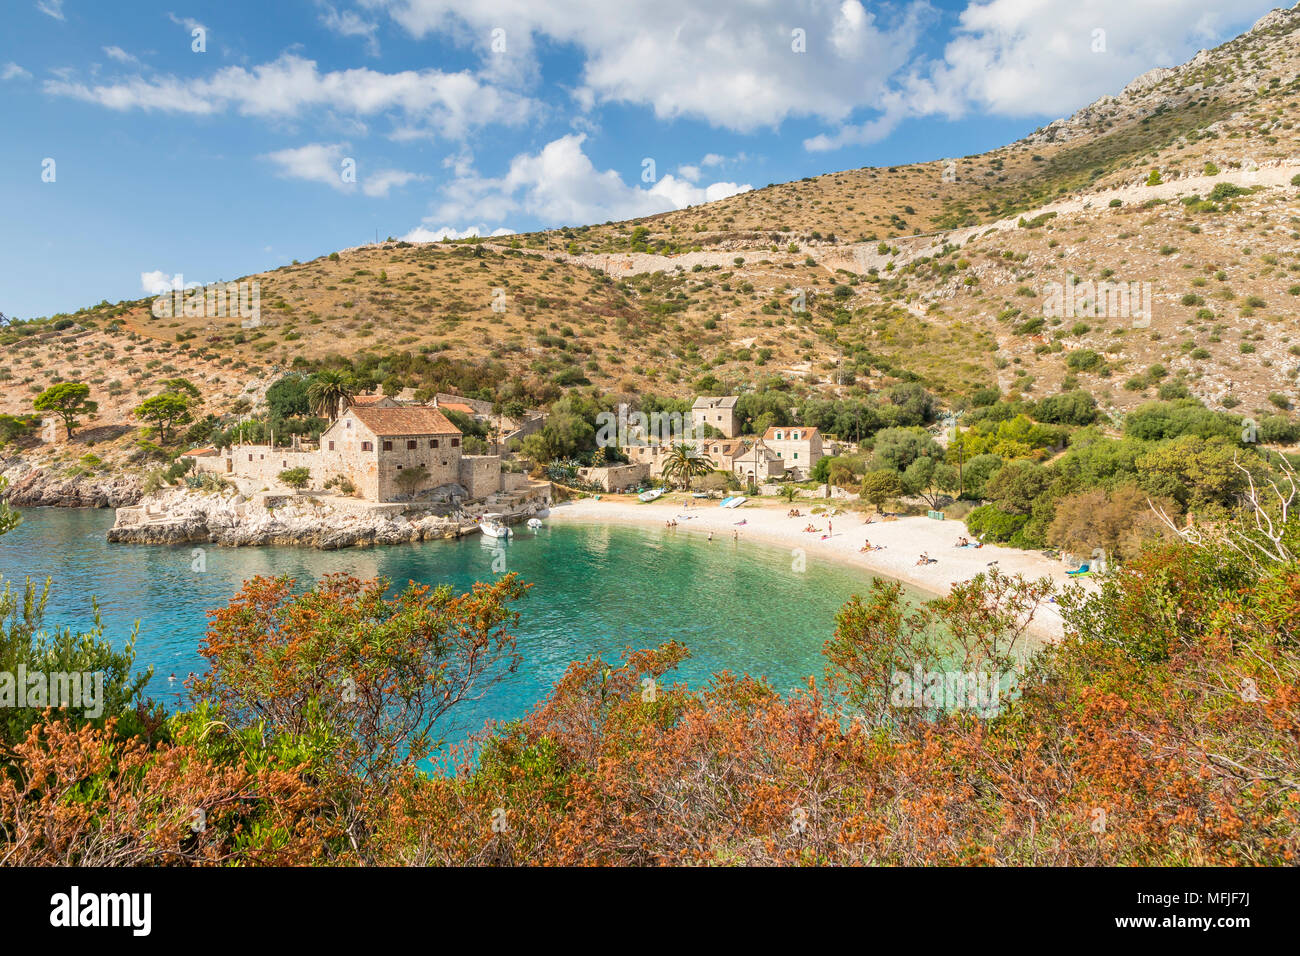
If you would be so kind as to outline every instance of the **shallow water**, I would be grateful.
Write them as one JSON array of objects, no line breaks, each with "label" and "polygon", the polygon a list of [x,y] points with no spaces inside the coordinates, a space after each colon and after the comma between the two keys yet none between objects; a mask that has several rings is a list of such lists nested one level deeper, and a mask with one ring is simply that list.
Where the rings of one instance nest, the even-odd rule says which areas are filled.
[{"label": "shallow water", "polygon": [[[871,576],[844,565],[809,558],[806,571],[796,572],[787,551],[748,542],[712,541],[681,531],[564,523],[534,533],[520,526],[515,539],[504,545],[504,567],[535,586],[518,606],[521,668],[478,700],[465,703],[439,733],[457,741],[489,721],[520,716],[546,695],[569,663],[595,653],[614,660],[626,647],[650,647],[673,638],[693,652],[675,675],[695,687],[721,669],[766,677],[779,690],[791,690],[825,669],[820,649],[833,630],[835,613],[853,593],[865,593]],[[344,572],[365,578],[382,576],[401,586],[409,580],[466,591],[474,581],[495,579],[493,546],[478,536],[452,541],[328,552],[296,548],[204,548],[205,572],[192,571],[194,546],[109,545],[104,537],[114,518],[111,510],[27,509],[21,526],[0,540],[0,575],[9,580],[54,578],[46,625],[85,626],[90,620],[92,595],[98,601],[108,637],[120,643],[139,620],[138,663],[155,667],[149,693],[173,706],[182,701],[183,689],[166,678],[206,669],[196,649],[208,622],[204,611],[225,605],[248,577],[286,573],[304,585],[325,573]]]}]

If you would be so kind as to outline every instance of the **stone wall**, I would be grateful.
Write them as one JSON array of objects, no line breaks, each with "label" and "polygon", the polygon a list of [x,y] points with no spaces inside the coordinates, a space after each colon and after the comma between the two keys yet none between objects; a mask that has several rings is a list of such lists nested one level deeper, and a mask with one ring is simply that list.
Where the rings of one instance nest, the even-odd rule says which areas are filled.
[{"label": "stone wall", "polygon": [[513,442],[521,442],[525,438],[541,430],[547,421],[546,416],[539,415],[536,417],[528,420],[519,425],[515,430],[503,436],[502,440],[495,446],[495,450],[499,452],[509,451]]},{"label": "stone wall", "polygon": [[233,475],[278,485],[278,474],[284,470],[306,466],[311,472],[311,484],[317,487],[324,480],[317,451],[292,451],[267,445],[245,445],[223,450],[219,455],[195,457],[194,473],[211,473],[221,475]]},{"label": "stone wall", "polygon": [[[416,486],[414,494],[449,484],[459,483],[461,471],[461,451],[458,438],[449,438],[445,436],[420,436],[408,438],[377,439],[380,452],[378,501],[391,501],[411,493],[398,481],[399,472],[424,465],[428,473],[427,477]],[[391,442],[391,449],[385,446],[384,442]],[[437,447],[431,447],[432,442],[437,442]],[[414,442],[415,448],[408,447]]]},{"label": "stone wall", "polygon": [[532,483],[528,475],[522,472],[507,472],[503,471],[501,474],[501,491],[508,493],[513,493],[528,487]]},{"label": "stone wall", "polygon": [[579,475],[585,480],[597,484],[607,493],[635,486],[652,474],[649,463],[635,463],[631,464],[584,468],[579,469]]},{"label": "stone wall", "polygon": [[485,498],[500,491],[502,486],[500,457],[495,455],[473,456],[467,455],[460,458],[457,483],[464,487],[470,498]]},{"label": "stone wall", "polygon": [[448,393],[438,392],[435,396],[435,405],[452,404],[461,404],[470,407],[477,415],[492,416],[493,403]]}]

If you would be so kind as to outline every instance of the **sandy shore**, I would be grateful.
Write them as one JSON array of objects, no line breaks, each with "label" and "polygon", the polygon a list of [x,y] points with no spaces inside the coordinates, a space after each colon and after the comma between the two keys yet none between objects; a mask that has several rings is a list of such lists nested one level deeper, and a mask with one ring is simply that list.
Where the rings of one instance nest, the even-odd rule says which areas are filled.
[{"label": "sandy shore", "polygon": [[[717,501],[699,500],[686,507],[680,495],[667,502],[642,503],[631,497],[603,496],[602,500],[582,499],[553,506],[548,520],[632,524],[663,528],[669,519],[678,519],[676,534],[693,534],[706,540],[711,531],[715,540],[730,540],[737,532],[741,541],[749,540],[784,549],[804,548],[811,570],[815,557],[852,565],[878,576],[892,578],[931,595],[947,594],[954,583],[969,580],[995,562],[1001,571],[1034,580],[1047,576],[1060,587],[1072,580],[1064,573],[1068,567],[1037,552],[992,546],[977,549],[954,547],[958,537],[969,535],[962,521],[938,521],[925,517],[903,517],[885,522],[875,515],[868,524],[860,512],[843,512],[832,518],[809,515],[810,502],[749,502],[737,509],[720,509]],[[1063,624],[1055,606],[1041,608],[1032,629],[1036,636],[1049,640],[1060,637]],[[938,561],[921,567],[916,562],[922,551]],[[883,549],[865,553],[859,551],[867,540]],[[790,507],[798,507],[804,517],[787,517]],[[810,524],[819,530],[813,534],[804,530]]]}]

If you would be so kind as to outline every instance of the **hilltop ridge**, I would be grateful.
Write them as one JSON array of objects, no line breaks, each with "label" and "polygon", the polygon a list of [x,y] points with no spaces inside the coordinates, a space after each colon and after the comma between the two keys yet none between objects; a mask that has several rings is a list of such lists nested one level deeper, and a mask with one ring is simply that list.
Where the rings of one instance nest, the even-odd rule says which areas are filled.
[{"label": "hilltop ridge", "polygon": [[[1247,33],[1172,68],[1148,71],[1121,90],[996,151],[959,160],[830,173],[644,219],[483,240],[423,244],[390,240],[251,275],[261,289],[261,323],[245,329],[237,317],[154,317],[148,299],[108,304],[3,330],[8,380],[0,413],[29,413],[31,395],[58,379],[89,380],[102,405],[95,427],[129,431],[129,410],[158,373],[185,375],[199,383],[214,410],[241,401],[256,409],[270,383],[285,372],[365,359],[397,386],[489,391],[543,405],[571,388],[591,386],[605,393],[744,391],[781,378],[795,395],[840,396],[914,378],[955,404],[977,387],[995,386],[1014,399],[1079,385],[1118,415],[1174,385],[1212,406],[1256,415],[1284,413],[1298,400],[1294,306],[1300,291],[1300,199],[1294,184],[1300,77],[1300,5],[1266,15]],[[1156,308],[1149,328],[1099,317],[1043,316],[1048,288],[1071,278],[1150,284]]]}]

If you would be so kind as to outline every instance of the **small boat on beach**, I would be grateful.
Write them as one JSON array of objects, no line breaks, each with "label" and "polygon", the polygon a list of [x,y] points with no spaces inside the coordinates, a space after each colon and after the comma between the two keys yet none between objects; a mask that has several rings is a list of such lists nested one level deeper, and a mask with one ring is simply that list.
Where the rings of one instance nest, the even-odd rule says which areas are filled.
[{"label": "small boat on beach", "polygon": [[489,513],[481,516],[478,526],[483,536],[501,539],[511,537],[513,533],[505,523],[501,514],[495,513]]},{"label": "small boat on beach", "polygon": [[666,489],[662,488],[657,488],[644,492],[638,495],[638,499],[643,502],[651,502],[662,496],[665,492]]},{"label": "small boat on beach", "polygon": [[729,508],[729,509],[738,507],[747,501],[747,496],[735,496],[733,497],[727,497],[720,502],[720,507]]}]

